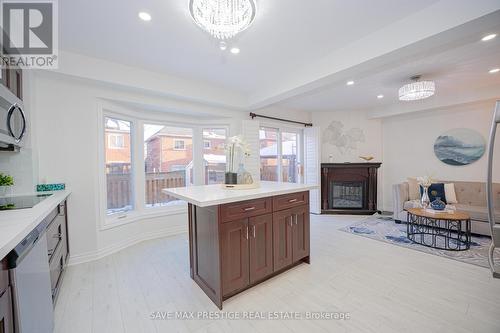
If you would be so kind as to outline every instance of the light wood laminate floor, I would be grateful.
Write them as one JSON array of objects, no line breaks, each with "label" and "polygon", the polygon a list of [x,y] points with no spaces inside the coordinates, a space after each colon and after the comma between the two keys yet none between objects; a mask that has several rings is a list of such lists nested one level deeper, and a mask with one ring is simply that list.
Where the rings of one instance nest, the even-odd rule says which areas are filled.
[{"label": "light wood laminate floor", "polygon": [[68,267],[55,311],[56,333],[94,332],[98,333],[127,332],[319,332],[500,332],[500,280],[494,280],[486,269],[338,231],[342,227],[363,218],[354,216],[311,216],[311,265],[303,264],[232,298],[225,302],[223,311],[287,311],[304,312],[309,311],[348,312],[351,319],[342,321],[324,320],[309,321],[305,320],[150,320],[151,313],[158,311],[219,311],[189,276],[187,234],[144,242],[97,261]]}]

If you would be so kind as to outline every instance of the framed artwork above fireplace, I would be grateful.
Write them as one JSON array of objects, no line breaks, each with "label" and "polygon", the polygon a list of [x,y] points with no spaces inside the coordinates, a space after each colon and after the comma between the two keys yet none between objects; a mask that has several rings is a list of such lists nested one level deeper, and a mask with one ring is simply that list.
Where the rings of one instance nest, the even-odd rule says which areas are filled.
[{"label": "framed artwork above fireplace", "polygon": [[322,174],[321,176],[322,214],[373,214],[380,211],[377,208],[377,171],[382,163],[323,163],[321,166]]}]

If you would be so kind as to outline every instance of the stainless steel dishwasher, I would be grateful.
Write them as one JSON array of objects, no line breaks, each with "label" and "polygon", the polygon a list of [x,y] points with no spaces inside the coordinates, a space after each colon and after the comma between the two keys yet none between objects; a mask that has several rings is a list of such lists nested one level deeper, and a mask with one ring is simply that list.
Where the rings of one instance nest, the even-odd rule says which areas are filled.
[{"label": "stainless steel dishwasher", "polygon": [[50,276],[48,257],[46,233],[47,222],[43,221],[11,251],[7,257],[14,305],[14,324],[16,333],[52,333],[54,328],[54,318]]}]

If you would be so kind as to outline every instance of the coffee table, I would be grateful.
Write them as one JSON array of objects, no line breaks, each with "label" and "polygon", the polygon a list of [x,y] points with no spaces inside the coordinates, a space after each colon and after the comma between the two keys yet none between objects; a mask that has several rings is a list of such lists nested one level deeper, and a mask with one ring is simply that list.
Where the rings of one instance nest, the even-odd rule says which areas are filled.
[{"label": "coffee table", "polygon": [[469,214],[460,211],[448,212],[430,212],[422,208],[411,208],[407,210],[408,214],[407,227],[407,238],[415,243],[429,247],[443,250],[456,251],[469,250],[471,241],[471,223]]}]

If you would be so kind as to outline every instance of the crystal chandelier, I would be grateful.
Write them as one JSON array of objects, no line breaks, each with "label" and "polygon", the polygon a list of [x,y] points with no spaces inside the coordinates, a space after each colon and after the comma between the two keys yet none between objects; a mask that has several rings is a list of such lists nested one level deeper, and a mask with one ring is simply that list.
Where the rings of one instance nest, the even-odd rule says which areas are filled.
[{"label": "crystal chandelier", "polygon": [[399,100],[404,101],[413,101],[418,100],[425,99],[434,95],[435,91],[435,83],[432,81],[419,81],[421,76],[415,76],[411,78],[414,82],[407,84],[403,86],[399,89]]},{"label": "crystal chandelier", "polygon": [[189,7],[192,17],[196,24],[216,38],[222,40],[231,38],[242,31],[249,27],[255,18],[256,10],[255,0],[190,0]]}]

